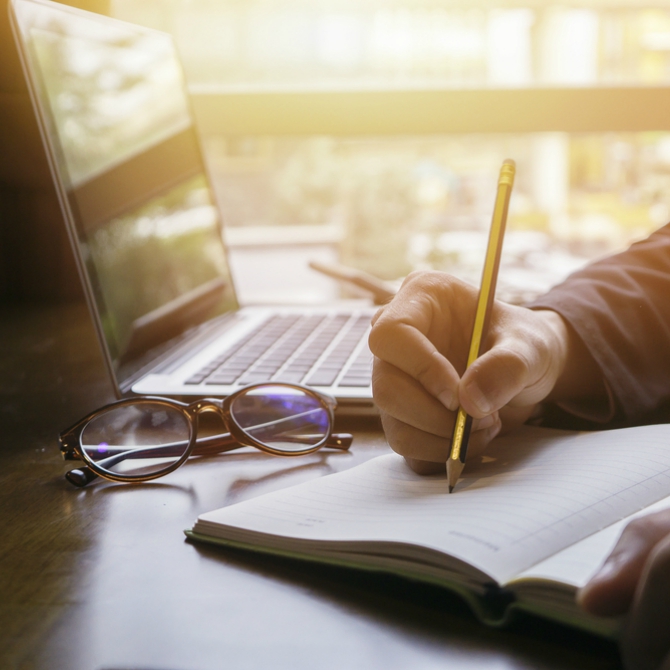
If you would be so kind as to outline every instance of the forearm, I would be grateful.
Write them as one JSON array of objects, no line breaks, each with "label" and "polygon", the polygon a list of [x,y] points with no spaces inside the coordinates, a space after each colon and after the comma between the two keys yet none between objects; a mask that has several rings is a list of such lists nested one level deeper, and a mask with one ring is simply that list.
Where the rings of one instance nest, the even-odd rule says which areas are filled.
[{"label": "forearm", "polygon": [[[592,264],[573,275],[530,305],[533,310],[550,310],[559,314],[576,336],[576,349],[568,358],[578,378],[583,375],[585,380],[592,379],[591,360],[602,373],[605,392],[610,394],[612,406],[611,419],[616,415],[616,422],[637,423],[670,403],[670,267],[670,225],[622,253]],[[574,399],[575,379],[567,367],[550,398],[555,400]],[[580,343],[591,357],[579,353]],[[595,390],[587,386],[589,394]]]}]

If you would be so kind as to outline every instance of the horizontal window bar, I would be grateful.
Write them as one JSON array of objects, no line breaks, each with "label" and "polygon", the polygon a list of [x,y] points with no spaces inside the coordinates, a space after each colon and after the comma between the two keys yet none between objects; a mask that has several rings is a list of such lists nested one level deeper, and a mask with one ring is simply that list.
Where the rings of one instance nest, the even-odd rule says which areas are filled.
[{"label": "horizontal window bar", "polygon": [[356,135],[529,132],[632,132],[670,130],[670,87],[555,88],[547,89],[463,90],[426,89],[414,90],[327,90],[225,89],[196,87],[191,90],[198,126],[204,134],[249,135]]}]

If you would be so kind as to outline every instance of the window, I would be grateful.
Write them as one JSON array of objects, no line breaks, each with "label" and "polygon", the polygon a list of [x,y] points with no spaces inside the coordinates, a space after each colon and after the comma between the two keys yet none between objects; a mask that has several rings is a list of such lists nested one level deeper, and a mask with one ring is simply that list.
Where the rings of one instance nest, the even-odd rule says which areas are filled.
[{"label": "window", "polygon": [[[180,47],[233,253],[232,261],[244,289],[274,257],[277,269],[288,264],[300,275],[293,284],[273,283],[276,290],[310,300],[325,296],[330,280],[310,279],[307,259],[338,260],[388,278],[400,277],[413,268],[438,267],[478,283],[499,164],[506,156],[519,164],[499,289],[503,297],[522,302],[590,259],[617,250],[670,220],[670,91],[670,3],[650,8],[598,0],[576,6],[545,3],[456,3],[445,0],[382,3],[371,0],[283,0],[159,0],[113,0],[115,15],[173,32]],[[251,299],[268,299],[266,280],[247,292]]]}]

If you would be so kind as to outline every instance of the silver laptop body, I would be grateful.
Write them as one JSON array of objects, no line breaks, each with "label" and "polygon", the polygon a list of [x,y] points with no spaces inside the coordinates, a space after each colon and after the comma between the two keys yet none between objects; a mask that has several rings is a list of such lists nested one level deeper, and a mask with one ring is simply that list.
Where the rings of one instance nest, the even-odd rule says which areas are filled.
[{"label": "silver laptop body", "polygon": [[373,309],[239,307],[230,272],[219,215],[199,145],[180,62],[170,35],[44,0],[10,0],[12,25],[87,299],[108,369],[118,395],[147,394],[175,397],[224,396],[251,382],[275,380],[306,384],[335,396],[343,414],[375,414],[370,385],[371,357],[366,341]]}]

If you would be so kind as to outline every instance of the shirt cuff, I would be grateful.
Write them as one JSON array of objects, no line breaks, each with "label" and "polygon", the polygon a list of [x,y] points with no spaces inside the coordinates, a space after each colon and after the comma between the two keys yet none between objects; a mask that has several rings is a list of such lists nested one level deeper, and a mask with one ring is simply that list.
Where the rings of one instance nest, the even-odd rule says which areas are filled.
[{"label": "shirt cuff", "polygon": [[593,423],[605,425],[614,420],[616,413],[616,406],[611,388],[608,382],[604,379],[604,384],[606,397],[597,398],[593,399],[589,398],[584,398],[576,400],[556,402],[552,403],[565,412],[575,417],[589,421]]}]

